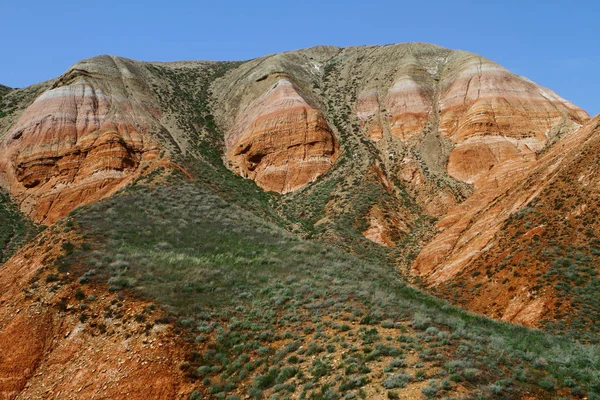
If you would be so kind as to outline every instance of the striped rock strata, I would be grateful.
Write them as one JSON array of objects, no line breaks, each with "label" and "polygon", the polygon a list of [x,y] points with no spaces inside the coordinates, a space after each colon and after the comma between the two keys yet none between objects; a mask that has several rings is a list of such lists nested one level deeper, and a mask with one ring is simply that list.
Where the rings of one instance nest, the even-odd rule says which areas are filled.
[{"label": "striped rock strata", "polygon": [[439,130],[441,134],[450,138],[455,145],[448,162],[448,174],[466,183],[475,183],[481,174],[486,174],[488,170],[517,158],[527,160],[543,149],[545,145],[562,131],[567,131],[575,124],[580,125],[589,119],[587,113],[549,90],[541,87],[526,79],[513,74],[501,66],[474,55],[465,55],[454,62],[441,85]]},{"label": "striped rock strata", "polygon": [[524,178],[537,162],[540,152],[554,139],[574,131],[589,119],[587,113],[551,92],[490,62],[486,62],[477,56],[466,56],[458,63],[451,74],[452,79],[442,83],[440,106],[440,132],[455,144],[450,154],[447,169],[449,175],[459,180],[473,184],[475,191],[466,201],[450,210],[437,226],[439,233],[422,250],[413,265],[413,272],[423,277],[432,285],[443,283],[450,279],[487,251],[492,239],[510,215],[526,198],[520,199],[509,206],[498,202],[512,184]]},{"label": "striped rock strata", "polygon": [[[18,120],[0,142],[0,184],[7,188],[20,205],[21,209],[36,221],[49,224],[60,218],[79,205],[88,204],[113,193],[139,175],[142,167],[153,161],[158,156],[158,147],[146,136],[149,124],[136,117],[135,106],[119,91],[114,89],[112,95],[102,89],[88,71],[82,70],[86,63],[81,63],[72,68],[55,87],[43,93],[24,111]],[[109,81],[104,76],[103,87]]]},{"label": "striped rock strata", "polygon": [[321,112],[307,103],[291,82],[285,79],[280,79],[265,93],[252,102],[240,114],[226,138],[227,157],[232,168],[242,176],[252,179],[265,190],[286,193],[301,188],[329,170],[337,158],[339,150],[337,142]]}]

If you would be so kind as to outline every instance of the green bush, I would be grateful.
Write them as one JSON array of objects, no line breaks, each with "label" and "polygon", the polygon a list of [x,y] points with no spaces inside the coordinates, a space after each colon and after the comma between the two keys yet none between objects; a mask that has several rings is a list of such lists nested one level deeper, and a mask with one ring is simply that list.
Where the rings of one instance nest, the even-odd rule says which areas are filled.
[{"label": "green bush", "polygon": [[410,382],[412,381],[412,377],[407,374],[397,374],[391,376],[384,380],[382,384],[384,388],[388,389],[403,388]]},{"label": "green bush", "polygon": [[555,383],[548,379],[543,379],[538,382],[538,386],[547,391],[553,391],[555,388]]}]

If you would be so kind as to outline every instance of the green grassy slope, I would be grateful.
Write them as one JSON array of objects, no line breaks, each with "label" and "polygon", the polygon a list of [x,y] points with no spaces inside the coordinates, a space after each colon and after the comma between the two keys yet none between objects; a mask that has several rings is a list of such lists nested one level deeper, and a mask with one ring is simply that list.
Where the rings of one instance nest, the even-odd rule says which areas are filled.
[{"label": "green grassy slope", "polygon": [[[0,104],[7,93],[8,94],[12,89],[8,87],[1,85],[0,86]],[[3,104],[2,107],[0,109],[0,118],[3,118],[7,113],[7,112],[3,110],[4,106]]]},{"label": "green grassy slope", "polygon": [[274,394],[283,398],[339,398],[351,394],[368,397],[380,392],[393,398],[407,388],[417,387],[423,396],[455,396],[467,394],[472,398],[514,398],[527,393],[543,399],[590,392],[590,398],[600,393],[600,354],[596,348],[534,330],[497,322],[465,312],[408,287],[393,267],[364,261],[324,244],[303,240],[230,201],[214,194],[200,183],[171,177],[168,184],[157,185],[141,182],[111,198],[75,211],[67,224],[83,236],[86,242],[61,261],[60,270],[79,280],[82,291],[92,282],[106,282],[109,289],[147,298],[166,308],[191,345],[190,357],[183,367],[198,384],[197,394],[214,398],[249,395],[258,398]]},{"label": "green grassy slope", "polygon": [[12,90],[11,88],[0,84],[0,98],[1,98],[7,93]]},{"label": "green grassy slope", "polygon": [[[407,286],[390,260],[398,256],[409,258],[418,248],[418,240],[431,225],[398,181],[395,193],[384,192],[378,183],[352,173],[352,160],[341,158],[334,169],[309,187],[286,197],[264,192],[253,183],[232,173],[222,163],[223,139],[211,116],[210,82],[238,64],[209,63],[177,69],[157,64],[149,68],[157,78],[154,88],[165,109],[188,136],[190,146],[177,160],[194,178],[156,172],[108,199],[74,211],[65,223],[85,240],[57,263],[60,279],[76,279],[85,294],[87,284],[102,283],[111,291],[122,291],[149,299],[170,312],[170,321],[147,320],[148,325],[173,322],[190,345],[188,359],[181,367],[198,386],[192,398],[310,398],[317,399],[399,397],[409,392],[425,397],[514,398],[527,395],[539,398],[577,397],[587,393],[590,399],[600,396],[600,354],[597,347],[581,345],[574,340],[503,323],[470,314]],[[398,240],[403,244],[393,255],[361,236],[367,209],[374,204],[393,204],[412,219],[413,232]],[[342,109],[334,105],[329,111],[342,132],[350,128]],[[317,224],[325,216],[324,209],[333,198],[341,206],[329,215],[328,223]],[[352,151],[354,143],[346,137],[344,144]]]}]

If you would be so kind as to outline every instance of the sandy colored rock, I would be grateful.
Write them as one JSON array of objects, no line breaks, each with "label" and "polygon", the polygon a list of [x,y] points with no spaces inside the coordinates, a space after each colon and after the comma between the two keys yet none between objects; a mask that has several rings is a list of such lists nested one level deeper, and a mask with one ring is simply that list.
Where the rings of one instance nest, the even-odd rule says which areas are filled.
[{"label": "sandy colored rock", "polygon": [[122,79],[137,80],[124,62],[115,58],[103,57],[76,64],[50,89],[37,98],[22,114],[0,142],[0,184],[7,188],[20,205],[22,210],[36,221],[49,224],[68,214],[75,207],[93,202],[110,195],[140,175],[142,170],[152,164],[159,156],[159,145],[149,134],[154,121],[149,111],[134,95],[128,94]]},{"label": "sandy colored rock", "polygon": [[232,167],[241,175],[252,179],[265,190],[285,193],[298,189],[313,181],[329,170],[337,158],[339,149],[334,136],[321,112],[309,105],[288,80],[280,79],[269,90],[250,104],[238,118],[236,123],[227,136],[227,157]]},{"label": "sandy colored rock", "polygon": [[356,106],[356,115],[367,128],[369,137],[377,141],[383,137],[383,128],[380,121],[381,111],[385,110],[384,117],[391,135],[405,141],[421,131],[429,119],[429,115],[432,110],[431,100],[425,88],[418,84],[410,75],[400,76],[388,90],[381,103],[376,90],[368,90],[360,94]]}]

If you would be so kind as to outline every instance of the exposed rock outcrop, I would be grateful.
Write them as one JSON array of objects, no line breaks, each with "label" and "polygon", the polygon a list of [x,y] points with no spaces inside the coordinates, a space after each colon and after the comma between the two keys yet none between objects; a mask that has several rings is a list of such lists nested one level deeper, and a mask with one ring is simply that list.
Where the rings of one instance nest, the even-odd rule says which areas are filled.
[{"label": "exposed rock outcrop", "polygon": [[467,183],[475,183],[480,175],[485,174],[496,165],[500,166],[516,159],[528,160],[535,157],[535,153],[544,148],[547,143],[558,135],[572,130],[589,119],[587,113],[549,90],[541,87],[526,79],[515,75],[498,65],[475,55],[459,52],[448,61],[451,65],[441,84],[439,132],[451,139],[455,145],[449,159],[448,168],[449,175]]},{"label": "exposed rock outcrop", "polygon": [[[534,326],[539,325],[541,319],[553,320],[560,312],[569,314],[561,319],[577,318],[581,321],[594,316],[570,309],[569,294],[561,291],[560,275],[548,274],[549,269],[556,266],[556,259],[560,260],[561,254],[555,254],[556,249],[578,249],[577,257],[589,265],[593,265],[592,257],[596,257],[598,243],[595,238],[600,234],[600,225],[595,208],[597,194],[598,168],[594,160],[600,147],[600,120],[597,116],[575,132],[563,138],[533,162],[527,163],[499,182],[495,191],[490,183],[484,186],[456,210],[440,222],[441,233],[423,250],[415,264],[416,269],[443,294],[450,297],[455,283],[478,289],[455,299],[469,308],[503,320]],[[577,276],[577,285],[585,285],[587,277]],[[575,276],[575,272],[567,272],[567,281]],[[550,280],[551,284],[540,281],[540,276]],[[561,256],[568,260],[569,251]],[[580,289],[577,296],[586,292]]]},{"label": "exposed rock outcrop", "polygon": [[132,399],[159,398],[187,398],[192,389],[187,385],[178,364],[184,360],[184,347],[168,325],[155,325],[149,330],[144,323],[133,318],[145,314],[148,303],[107,293],[106,288],[87,286],[84,299],[77,292],[75,282],[55,282],[56,278],[45,264],[60,254],[62,244],[75,238],[65,235],[60,236],[49,229],[33,243],[5,263],[0,270],[0,399],[59,398],[70,399],[93,398]]},{"label": "exposed rock outcrop", "polygon": [[[450,154],[447,169],[450,176],[474,185],[475,191],[466,201],[450,211],[438,224],[439,233],[421,252],[414,265],[414,269],[422,275],[433,274],[428,278],[430,283],[439,283],[450,278],[484,250],[505,219],[514,210],[500,206],[495,199],[502,194],[515,182],[524,177],[535,164],[540,151],[558,135],[564,135],[575,130],[589,119],[587,113],[548,90],[540,87],[525,79],[512,74],[498,65],[471,55],[462,55],[452,69],[451,80],[442,88],[440,129],[441,133],[450,138],[455,145]],[[480,218],[483,211],[488,218]]]},{"label": "exposed rock outcrop", "polygon": [[412,136],[421,132],[429,120],[432,110],[431,97],[426,88],[415,81],[411,76],[406,75],[398,78],[387,92],[381,103],[377,90],[368,90],[360,93],[356,107],[356,115],[367,128],[368,136],[373,140],[377,141],[383,138],[383,129],[380,112],[385,109],[384,120],[389,128],[391,135],[402,140],[406,140]]},{"label": "exposed rock outcrop", "polygon": [[88,204],[111,194],[141,174],[159,155],[159,146],[149,133],[155,122],[145,101],[144,84],[140,82],[141,73],[134,62],[106,56],[81,62],[72,67],[52,88],[41,95],[22,113],[16,123],[9,129],[0,142],[0,183],[7,188],[20,205],[22,210],[36,221],[48,224],[57,220],[79,205]]},{"label": "exposed rock outcrop", "polygon": [[338,156],[339,150],[337,142],[321,112],[308,104],[291,82],[285,79],[279,79],[269,90],[250,104],[238,117],[235,124],[226,137],[227,158],[234,169],[243,176],[251,178],[264,189],[281,193],[286,193],[302,187],[311,182],[330,169]]}]

